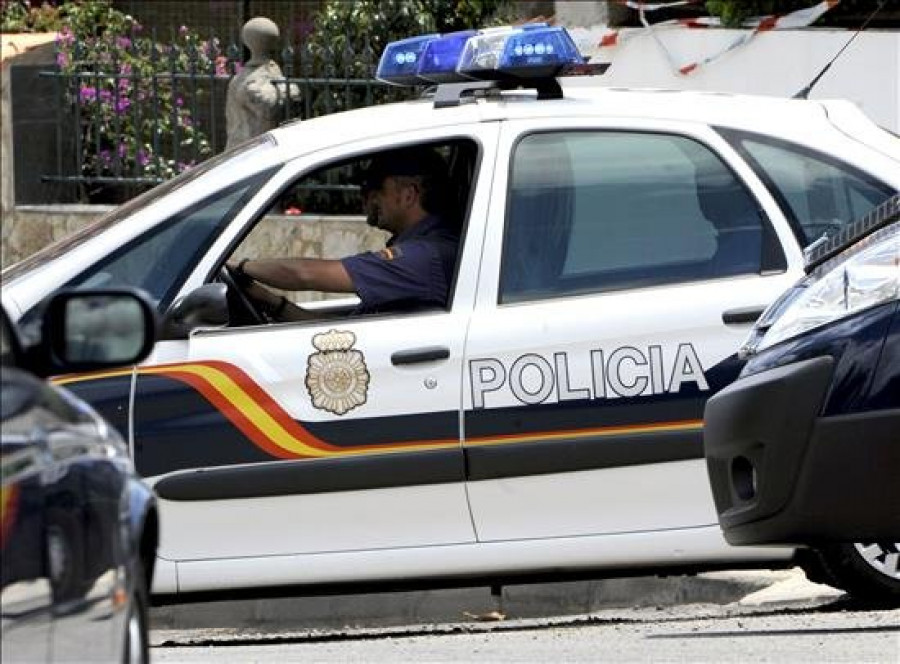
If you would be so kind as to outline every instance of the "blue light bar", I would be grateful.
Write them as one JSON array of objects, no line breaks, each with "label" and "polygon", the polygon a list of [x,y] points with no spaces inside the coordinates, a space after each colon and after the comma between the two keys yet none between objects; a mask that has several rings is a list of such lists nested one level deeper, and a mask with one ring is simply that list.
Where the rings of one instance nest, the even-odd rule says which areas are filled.
[{"label": "blue light bar", "polygon": [[520,26],[461,31],[444,35],[432,34],[409,38],[389,43],[381,57],[376,73],[379,80],[396,85],[424,85],[435,83],[459,82],[474,79],[515,82],[523,79],[551,78],[561,73],[569,65],[584,65],[585,61],[565,28],[539,23]]},{"label": "blue light bar", "polygon": [[478,30],[466,30],[446,34],[429,42],[426,46],[422,55],[418,73],[421,78],[433,83],[452,82],[467,79],[457,73],[457,66],[462,52],[469,38],[478,35]]},{"label": "blue light bar", "polygon": [[568,32],[562,27],[543,24],[528,24],[519,27],[485,31],[469,40],[464,48],[458,67],[459,73],[472,78],[491,80],[500,80],[553,77],[559,73],[566,65],[581,64],[585,62]]},{"label": "blue light bar", "polygon": [[385,82],[397,85],[419,85],[425,82],[417,75],[422,55],[429,43],[440,37],[438,33],[404,39],[389,43],[383,53],[376,72],[376,78]]}]

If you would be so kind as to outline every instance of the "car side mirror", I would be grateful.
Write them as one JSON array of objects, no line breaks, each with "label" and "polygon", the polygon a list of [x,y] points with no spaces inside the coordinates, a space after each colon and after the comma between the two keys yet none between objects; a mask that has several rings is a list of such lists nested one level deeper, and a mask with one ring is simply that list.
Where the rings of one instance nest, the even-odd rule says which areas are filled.
[{"label": "car side mirror", "polygon": [[101,289],[88,291],[62,291],[51,297],[43,314],[41,340],[37,350],[40,360],[36,372],[46,375],[97,370],[139,363],[150,354],[156,339],[157,319],[155,308],[147,297],[135,289]]},{"label": "car side mirror", "polygon": [[229,325],[229,310],[227,296],[227,286],[223,283],[209,283],[201,286],[175,301],[166,313],[163,319],[162,332],[162,339],[186,339],[192,330],[204,328],[219,328]]}]

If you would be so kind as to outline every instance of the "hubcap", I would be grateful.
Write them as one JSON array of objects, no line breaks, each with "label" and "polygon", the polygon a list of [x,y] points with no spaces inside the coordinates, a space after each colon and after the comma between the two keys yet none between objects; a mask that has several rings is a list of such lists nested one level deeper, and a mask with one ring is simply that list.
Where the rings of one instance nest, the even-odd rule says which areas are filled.
[{"label": "hubcap", "polygon": [[900,581],[900,543],[878,542],[864,543],[854,543],[857,551],[864,561],[877,571],[895,580]]}]

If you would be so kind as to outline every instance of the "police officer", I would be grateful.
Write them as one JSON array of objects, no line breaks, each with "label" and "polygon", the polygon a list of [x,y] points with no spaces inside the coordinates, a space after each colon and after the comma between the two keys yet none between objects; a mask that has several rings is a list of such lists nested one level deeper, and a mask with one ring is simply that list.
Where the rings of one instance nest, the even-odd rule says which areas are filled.
[{"label": "police officer", "polygon": [[232,268],[241,276],[256,282],[247,287],[247,293],[275,318],[281,320],[298,320],[310,317],[310,313],[258,284],[286,290],[308,290],[355,293],[361,299],[355,314],[446,307],[458,250],[459,236],[456,227],[438,215],[442,194],[447,188],[447,167],[440,155],[432,149],[403,148],[376,156],[364,175],[361,187],[368,224],[392,233],[385,249],[350,256],[339,260],[296,258],[242,260]]}]

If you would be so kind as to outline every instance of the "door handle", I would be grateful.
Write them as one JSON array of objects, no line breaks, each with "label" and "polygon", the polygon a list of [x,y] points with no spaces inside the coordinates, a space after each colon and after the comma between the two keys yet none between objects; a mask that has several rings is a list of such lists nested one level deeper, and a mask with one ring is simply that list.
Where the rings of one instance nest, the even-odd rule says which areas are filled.
[{"label": "door handle", "polygon": [[406,365],[431,361],[447,359],[450,355],[449,348],[441,346],[431,346],[394,352],[391,356],[391,361],[393,365]]},{"label": "door handle", "polygon": [[761,305],[738,308],[727,310],[722,313],[722,319],[725,324],[744,324],[756,322],[765,310],[765,306]]}]

